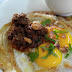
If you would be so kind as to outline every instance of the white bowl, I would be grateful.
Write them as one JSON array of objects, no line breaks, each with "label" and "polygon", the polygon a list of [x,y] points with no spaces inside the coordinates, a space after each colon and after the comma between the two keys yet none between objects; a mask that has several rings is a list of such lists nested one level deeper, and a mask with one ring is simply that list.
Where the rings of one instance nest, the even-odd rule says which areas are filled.
[{"label": "white bowl", "polygon": [[72,0],[46,0],[46,3],[49,8],[55,13],[59,15],[68,16],[68,15],[72,15]]}]

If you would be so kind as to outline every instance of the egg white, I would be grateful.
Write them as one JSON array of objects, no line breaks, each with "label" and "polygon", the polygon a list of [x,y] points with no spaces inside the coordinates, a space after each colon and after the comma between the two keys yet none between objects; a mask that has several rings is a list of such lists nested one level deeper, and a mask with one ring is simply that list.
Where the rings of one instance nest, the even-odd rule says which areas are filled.
[{"label": "egg white", "polygon": [[23,53],[16,50],[14,50],[14,54],[15,56],[16,62],[21,70],[23,71],[21,72],[34,72],[33,69],[33,67],[30,61],[29,62],[29,58]]},{"label": "egg white", "polygon": [[[41,67],[40,67],[34,62],[32,63],[27,55],[28,54],[23,53],[25,52],[20,52],[16,50],[14,50],[14,54],[15,56],[16,62],[21,70],[23,71],[21,72],[32,72],[37,71],[41,69],[45,69]],[[68,68],[64,67],[64,64],[65,62],[71,64],[72,66],[72,55],[71,55],[66,59],[64,58],[66,54],[62,53],[63,58],[62,56],[62,62],[57,66],[55,71],[52,72],[72,72],[72,69],[70,68]],[[57,17],[52,15],[48,15],[36,13],[33,15],[39,15],[43,17],[45,17],[51,19],[57,20]],[[37,23],[41,21],[37,20],[35,21],[34,19],[33,23],[36,22]],[[34,52],[36,50],[34,49],[31,51]],[[47,69],[47,72],[51,72],[53,71],[48,71]],[[63,28],[60,24],[59,26]],[[72,33],[71,34],[72,36]]]},{"label": "egg white", "polygon": [[[70,64],[72,67],[72,55],[68,55],[70,56],[66,59],[64,58],[66,54],[67,53],[62,53],[63,58],[62,56],[62,62],[58,65],[56,69],[58,70],[55,72],[72,72],[72,68],[71,68],[67,67],[69,68],[65,67],[64,68],[64,63]],[[70,33],[71,34],[72,36],[72,33]]]},{"label": "egg white", "polygon": [[[15,50],[14,51],[16,62],[21,70],[23,71],[21,72],[32,72],[37,71],[41,69],[43,68],[41,67],[39,67],[35,62],[31,63],[29,60],[29,59],[25,54]],[[71,55],[66,59],[64,58],[66,54],[64,54],[62,53],[63,58],[61,63],[57,66],[55,72],[72,72],[72,69],[70,68],[68,68],[64,67],[64,64],[65,62],[71,64],[72,66],[72,55]],[[50,72],[50,71],[49,70],[49,72]]]},{"label": "egg white", "polygon": [[[29,57],[23,52],[20,52],[14,49],[14,54],[16,61],[16,62],[21,70],[23,71],[21,72],[32,72],[37,71],[41,69],[45,69],[41,67],[39,67],[34,61],[33,63],[31,62]],[[68,68],[64,67],[64,63],[68,63],[72,65],[72,55],[71,55],[66,59],[64,58],[66,54],[67,53],[62,53],[63,59],[62,57],[62,62],[57,66],[55,71],[53,72],[72,72],[72,69],[70,68]],[[36,50],[34,49],[31,51],[34,52]],[[51,72],[53,71],[48,71]]]},{"label": "egg white", "polygon": [[1,70],[0,68],[0,72],[4,72]]}]

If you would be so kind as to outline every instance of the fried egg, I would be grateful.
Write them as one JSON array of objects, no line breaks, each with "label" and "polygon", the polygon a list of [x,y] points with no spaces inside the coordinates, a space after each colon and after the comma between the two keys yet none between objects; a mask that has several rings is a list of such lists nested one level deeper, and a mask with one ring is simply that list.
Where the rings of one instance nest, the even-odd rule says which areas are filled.
[{"label": "fried egg", "polygon": [[[72,46],[72,37],[70,33],[69,32],[67,33],[59,33],[59,37],[58,40],[61,48],[62,47],[68,47],[69,49],[69,42]],[[48,28],[48,35],[53,34],[50,32],[52,32],[56,29],[62,31],[66,31],[66,30],[60,27],[54,26],[52,26]],[[51,38],[56,39],[56,35],[55,34],[51,35],[54,37]],[[50,35],[50,37],[51,37],[51,36]]]},{"label": "fried egg", "polygon": [[[29,57],[25,54],[17,51],[15,49],[14,52],[16,61],[19,67],[21,68],[22,72],[69,72],[67,71],[71,72],[72,70],[72,55],[70,55],[66,60],[65,57],[66,53],[62,53],[56,48],[52,51],[58,55],[58,57],[56,57],[52,55],[48,56],[47,59],[41,59],[41,57],[43,57],[47,55],[48,51],[44,50],[44,52],[41,47],[44,46],[48,45],[45,43],[46,44],[42,44],[38,47],[39,49],[39,57],[33,62],[31,62]],[[72,37],[70,33],[65,33],[66,37],[65,36],[64,42],[61,34],[59,34],[59,36],[58,40],[61,47],[65,47],[67,44],[67,47],[69,47],[68,43],[71,43],[72,45]],[[48,30],[49,31],[48,33],[49,35],[49,32],[54,30],[55,29],[56,29],[60,30],[65,31],[65,30],[59,27],[53,26],[51,27],[49,27]],[[33,52],[37,51],[38,50],[34,50]],[[57,38],[55,37],[57,36],[53,37],[53,38]]]},{"label": "fried egg", "polygon": [[59,56],[57,57],[56,57],[52,55],[48,56],[47,59],[41,59],[41,57],[43,57],[47,55],[48,51],[44,50],[44,53],[41,47],[42,46],[46,46],[46,44],[43,44],[39,46],[39,56],[36,60],[36,63],[41,67],[45,67],[46,68],[50,67],[54,67],[58,65],[62,60],[62,56],[61,52],[58,51],[60,50],[56,49],[53,50],[54,52],[55,53]]},{"label": "fried egg", "polygon": [[[44,44],[42,44],[38,47],[39,51],[39,57],[33,62],[30,61],[30,57],[25,54],[27,53],[22,52],[24,53],[22,53],[18,51],[14,50],[15,58],[18,65],[22,71],[23,72],[69,72],[67,71],[71,72],[72,70],[72,56],[71,58],[72,55],[69,56],[68,59],[66,59],[64,58],[66,54],[67,53],[62,53],[56,48],[52,51],[58,55],[58,57],[56,57],[52,55],[48,56],[47,59],[41,59],[41,57],[43,57],[47,55],[48,51],[44,50],[44,53],[41,47],[42,46],[44,46],[48,44],[46,43]],[[68,47],[69,49],[69,42],[72,46],[72,37],[70,33],[69,32],[67,33],[61,33],[63,34],[59,33],[59,37],[58,39],[60,46],[61,47]],[[39,19],[39,17],[43,16],[41,17],[43,17],[42,19],[39,20],[38,20],[34,20],[33,23],[40,23],[40,25],[42,20],[43,20],[44,17],[44,19],[46,19],[47,18],[51,20],[53,24],[54,21],[55,22],[56,19],[57,21],[57,17],[52,15],[47,16],[49,15],[38,14],[35,14],[33,15],[36,15],[36,17],[35,19],[37,18],[37,16],[38,15],[38,17],[38,19]],[[48,31],[48,37],[52,31],[53,32],[55,29],[62,31],[66,31],[64,28],[56,26],[49,26],[51,27],[47,27]],[[55,34],[52,38],[52,39],[56,39],[56,38]],[[35,50],[32,50],[32,52],[36,52],[36,48]],[[63,37],[61,36],[65,36],[65,38]]]},{"label": "fried egg", "polygon": [[[66,59],[64,58],[66,54],[61,53],[59,50],[55,49],[54,52],[59,56],[57,58],[51,55],[52,56],[50,56],[46,59],[41,59],[40,56],[44,56],[48,53],[46,51],[44,52],[43,53],[41,49],[39,49],[39,52],[42,54],[38,56],[40,57],[36,59],[35,62],[31,63],[29,60],[29,56],[28,58],[24,53],[17,52],[19,51],[14,50],[15,58],[18,65],[22,71],[23,72],[49,72],[47,71],[52,72],[69,72],[67,71],[71,72],[72,70],[72,55],[69,56],[68,59]],[[43,43],[42,47],[44,45]],[[41,45],[40,44],[40,46],[41,46]],[[51,67],[53,68],[50,68]]]},{"label": "fried egg", "polygon": [[[40,51],[39,52],[39,56],[33,61],[35,62],[31,62],[31,60],[29,56],[28,57],[28,53],[27,51],[23,52],[21,52],[17,50],[13,49],[12,51],[9,45],[8,47],[7,44],[6,33],[7,33],[5,29],[5,32],[3,31],[1,31],[0,38],[0,46],[4,46],[4,48],[6,48],[2,53],[1,52],[0,56],[3,60],[7,59],[6,61],[8,61],[7,64],[8,65],[6,65],[6,64],[5,60],[4,62],[6,66],[5,67],[3,67],[2,67],[0,62],[0,66],[2,70],[6,69],[4,68],[9,65],[8,64],[9,63],[11,63],[12,66],[10,70],[10,67],[8,71],[7,68],[5,72],[72,72],[72,55],[69,55],[69,56],[66,60],[65,57],[67,53],[68,52],[62,53],[57,47],[56,49],[56,45],[54,49],[53,48],[53,53],[57,55],[57,57],[53,55],[52,54],[47,57],[46,59],[42,59],[42,57],[44,57],[50,52],[41,48],[43,45],[44,47],[47,46],[47,49],[50,47],[46,45],[49,45],[50,44],[49,42],[45,42],[38,46],[38,51],[37,50],[36,48],[31,49],[30,47],[30,52],[35,52],[33,53]],[[61,18],[51,14],[52,15],[49,15],[45,13],[34,12],[29,14],[28,13],[28,17],[32,23],[37,23],[41,24],[44,20],[49,19],[51,20],[50,25],[46,26],[47,30],[48,30],[48,34],[47,34],[49,38],[56,40],[56,35],[54,34],[54,30],[56,29],[60,31],[70,31],[66,33],[58,33],[58,38],[57,42],[58,41],[61,48],[65,48],[63,47],[69,48],[69,42],[72,46],[72,36],[71,29],[69,26],[69,30],[66,24],[62,21],[61,22]],[[59,19],[60,19],[61,25],[57,24],[56,26],[56,24]],[[7,50],[7,46],[10,52],[6,53],[6,55],[5,52],[7,51]],[[5,55],[4,58],[3,57],[1,54],[3,54],[3,55],[5,54]],[[14,66],[13,63],[14,61],[15,61]],[[68,20],[67,24],[69,22]],[[5,27],[3,28],[4,30],[5,28]],[[63,22],[64,24],[61,23]],[[9,54],[9,58],[8,56]],[[16,59],[14,60],[12,59]]]}]

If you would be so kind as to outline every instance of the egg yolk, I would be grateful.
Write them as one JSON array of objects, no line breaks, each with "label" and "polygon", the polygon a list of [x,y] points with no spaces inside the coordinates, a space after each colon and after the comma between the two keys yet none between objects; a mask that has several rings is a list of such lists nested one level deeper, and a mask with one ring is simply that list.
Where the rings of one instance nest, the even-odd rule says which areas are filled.
[{"label": "egg yolk", "polygon": [[58,38],[60,46],[63,47],[68,47],[69,49],[69,42],[72,46],[72,37],[70,33],[63,33],[65,34],[65,38],[61,36],[63,35],[61,34],[59,34],[59,38]]},{"label": "egg yolk", "polygon": [[56,57],[52,55],[49,56],[45,59],[41,59],[41,57],[43,57],[47,55],[48,53],[48,51],[44,50],[40,47],[45,46],[48,44],[43,44],[38,47],[39,49],[39,57],[34,61],[41,67],[46,67],[44,68],[52,67],[56,67],[59,63],[60,65],[60,63],[62,60],[62,54],[59,50],[55,48],[53,51],[58,57]]},{"label": "egg yolk", "polygon": [[[69,49],[69,42],[72,46],[72,37],[70,33],[69,32],[67,33],[61,33],[57,34],[59,35],[58,40],[61,48],[62,47],[68,47]],[[67,31],[64,29],[59,27],[53,26],[52,26],[48,28],[48,37],[51,33],[52,32],[56,29],[62,31]],[[56,35],[54,34],[52,34],[52,39],[56,39]]]}]

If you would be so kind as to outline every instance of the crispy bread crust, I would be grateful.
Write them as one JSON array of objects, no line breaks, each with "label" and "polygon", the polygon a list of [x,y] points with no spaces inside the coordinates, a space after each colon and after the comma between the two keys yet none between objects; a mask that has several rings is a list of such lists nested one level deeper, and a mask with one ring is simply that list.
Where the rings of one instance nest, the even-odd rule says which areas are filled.
[{"label": "crispy bread crust", "polygon": [[39,13],[41,13],[51,15],[57,15],[55,14],[51,11],[34,11],[27,14]]}]

